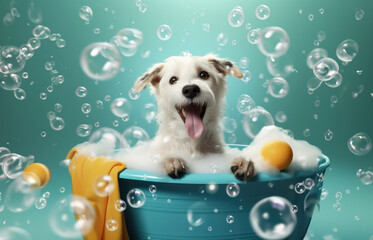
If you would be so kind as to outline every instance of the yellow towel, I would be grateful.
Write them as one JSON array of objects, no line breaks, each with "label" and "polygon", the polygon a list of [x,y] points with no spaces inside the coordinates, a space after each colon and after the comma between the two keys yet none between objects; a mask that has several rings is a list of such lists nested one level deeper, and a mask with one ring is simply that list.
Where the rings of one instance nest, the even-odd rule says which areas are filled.
[{"label": "yellow towel", "polygon": [[[71,159],[69,170],[72,181],[72,194],[81,196],[87,199],[92,205],[96,212],[96,220],[94,225],[91,230],[87,235],[83,236],[84,240],[127,240],[129,239],[125,225],[123,213],[116,210],[114,205],[116,200],[120,199],[118,180],[118,173],[124,169],[125,165],[123,162],[111,160],[101,156],[96,158],[83,155],[77,155],[78,150],[80,149],[74,148],[67,154],[67,159]],[[94,193],[93,186],[95,180],[102,175],[110,175],[114,181],[115,187],[113,192],[108,197],[100,197]],[[114,231],[109,231],[106,227],[106,220],[113,219],[117,221],[119,227]]]}]

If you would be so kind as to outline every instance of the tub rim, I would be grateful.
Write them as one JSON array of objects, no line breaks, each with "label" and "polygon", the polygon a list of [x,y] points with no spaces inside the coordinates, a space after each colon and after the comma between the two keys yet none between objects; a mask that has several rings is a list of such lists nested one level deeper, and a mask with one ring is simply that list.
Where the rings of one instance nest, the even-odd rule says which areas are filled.
[{"label": "tub rim", "polygon": [[[159,176],[149,172],[130,169],[125,169],[119,173],[119,179],[135,180],[140,181],[144,181],[158,183],[165,183],[188,184],[222,184],[239,183],[243,182],[235,178],[233,174],[229,173],[209,173],[205,174],[193,173],[187,174],[180,179],[174,179],[166,175]],[[317,168],[312,170],[303,171],[299,171],[293,174],[286,172],[279,172],[279,174],[260,173],[248,182],[268,182],[293,179],[300,177],[311,177],[317,174],[319,175],[323,173],[330,164],[330,161],[328,157],[322,154]],[[249,145],[235,144],[229,144],[228,147],[234,147],[243,148]]]}]

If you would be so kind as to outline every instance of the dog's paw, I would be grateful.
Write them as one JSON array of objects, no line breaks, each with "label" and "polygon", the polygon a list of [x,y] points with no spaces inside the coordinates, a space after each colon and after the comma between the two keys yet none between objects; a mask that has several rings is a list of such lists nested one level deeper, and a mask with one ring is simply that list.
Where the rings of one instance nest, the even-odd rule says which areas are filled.
[{"label": "dog's paw", "polygon": [[163,167],[168,175],[169,176],[173,178],[179,178],[183,177],[186,173],[187,171],[186,166],[184,160],[177,158],[168,158],[163,161]]},{"label": "dog's paw", "polygon": [[237,179],[242,181],[245,180],[250,180],[253,176],[254,178],[255,170],[254,164],[251,160],[249,161],[248,161],[241,157],[235,158],[231,165],[231,170]]}]

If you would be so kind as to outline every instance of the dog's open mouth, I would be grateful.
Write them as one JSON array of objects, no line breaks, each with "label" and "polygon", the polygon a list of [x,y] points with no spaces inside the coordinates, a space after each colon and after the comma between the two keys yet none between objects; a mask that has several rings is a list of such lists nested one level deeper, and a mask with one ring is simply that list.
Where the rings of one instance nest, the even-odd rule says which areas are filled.
[{"label": "dog's open mouth", "polygon": [[176,108],[181,118],[184,122],[185,127],[190,138],[198,138],[201,136],[204,129],[203,121],[202,121],[206,111],[207,104],[191,103],[191,104],[180,107],[176,106]]}]

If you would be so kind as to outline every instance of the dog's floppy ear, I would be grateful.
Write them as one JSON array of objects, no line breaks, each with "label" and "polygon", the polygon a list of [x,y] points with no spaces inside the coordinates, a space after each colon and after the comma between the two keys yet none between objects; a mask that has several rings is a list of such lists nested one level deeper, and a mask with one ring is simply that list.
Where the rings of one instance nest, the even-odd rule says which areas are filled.
[{"label": "dog's floppy ear", "polygon": [[140,92],[143,89],[150,83],[154,86],[155,86],[160,82],[161,78],[161,77],[160,73],[164,65],[163,63],[158,63],[153,66],[146,72],[140,77],[137,79],[134,85],[134,89],[136,93]]},{"label": "dog's floppy ear", "polygon": [[226,59],[222,59],[212,54],[209,54],[205,56],[209,62],[213,64],[213,65],[217,70],[219,72],[225,75],[228,74],[238,78],[242,78],[244,76],[243,75],[239,68],[232,62]]}]

